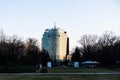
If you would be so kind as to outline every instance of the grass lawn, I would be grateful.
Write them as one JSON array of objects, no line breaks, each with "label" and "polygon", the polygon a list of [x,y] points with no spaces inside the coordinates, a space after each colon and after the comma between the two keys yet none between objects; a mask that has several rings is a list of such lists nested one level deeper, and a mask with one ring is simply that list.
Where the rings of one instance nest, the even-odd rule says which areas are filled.
[{"label": "grass lawn", "polygon": [[[51,75],[39,76],[38,75],[32,76],[25,75],[23,76],[19,75],[13,76],[9,76],[5,75],[7,76],[2,75],[0,76],[0,80],[120,80],[120,75],[100,75],[94,74],[96,75],[60,75],[62,76],[58,75],[60,76],[55,75],[49,76]],[[115,72],[117,71],[106,69],[89,69],[75,68],[63,68],[59,69],[55,68],[51,68],[53,69],[48,69],[48,72],[53,73],[77,73],[82,72],[80,73],[89,72]]]},{"label": "grass lawn", "polygon": [[104,69],[91,69],[87,68],[89,69],[85,68],[63,68],[59,69],[55,68],[48,69],[48,72],[51,73],[78,73],[91,72],[118,72],[116,70]]},{"label": "grass lawn", "polygon": [[0,80],[120,80],[120,75],[73,75],[71,76],[0,76]]}]

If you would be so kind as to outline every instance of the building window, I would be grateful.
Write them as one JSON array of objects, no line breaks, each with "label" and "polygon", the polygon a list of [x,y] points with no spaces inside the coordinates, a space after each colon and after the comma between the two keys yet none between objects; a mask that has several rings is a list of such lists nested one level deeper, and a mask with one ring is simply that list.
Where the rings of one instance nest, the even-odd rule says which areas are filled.
[{"label": "building window", "polygon": [[50,35],[47,36],[50,37]]},{"label": "building window", "polygon": [[60,35],[57,36],[60,37]]},{"label": "building window", "polygon": [[59,59],[59,55],[56,55],[56,59]]}]

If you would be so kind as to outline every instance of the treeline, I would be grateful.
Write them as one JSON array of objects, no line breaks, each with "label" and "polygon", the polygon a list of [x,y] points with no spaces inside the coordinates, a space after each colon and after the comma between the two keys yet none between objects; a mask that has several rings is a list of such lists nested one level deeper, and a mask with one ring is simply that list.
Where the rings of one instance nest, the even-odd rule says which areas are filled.
[{"label": "treeline", "polygon": [[116,61],[120,61],[120,36],[116,36],[113,32],[110,31],[106,31],[103,35],[99,37],[96,35],[84,35],[80,38],[79,43],[82,46],[80,47],[76,47],[76,48],[72,55],[72,61],[80,61],[78,62],[87,61],[99,61],[101,65],[112,65],[116,64]]},{"label": "treeline", "polygon": [[[24,41],[16,36],[9,37],[4,34],[3,31],[0,31],[0,72],[9,72],[7,71],[14,72],[12,71],[21,72],[23,69],[23,72],[27,72],[25,71],[28,70],[28,72],[34,72],[35,68],[41,66],[38,64],[42,64],[42,66],[47,66],[47,61],[52,61],[49,57],[49,53],[44,50],[41,50],[37,40],[32,38],[29,38],[25,41]],[[120,37],[115,35],[113,32],[106,32],[101,36],[99,37],[95,35],[84,35],[80,38],[79,42],[81,46],[82,47],[76,47],[76,48],[72,55],[72,61],[77,61],[81,62],[84,61],[96,61],[100,62],[101,65],[113,65],[117,62],[115,61],[120,61]],[[54,62],[52,66],[56,65],[58,65]],[[28,66],[32,66],[32,68],[28,68],[30,67]],[[11,71],[9,70],[12,69]],[[26,67],[27,65],[28,67]],[[32,71],[29,71],[30,70]]]},{"label": "treeline", "polygon": [[[35,69],[36,65],[40,66],[38,65],[42,63],[43,66],[47,64],[44,62],[48,62],[46,60],[48,60],[49,56],[46,52],[41,50],[37,40],[32,38],[28,38],[26,41],[22,41],[22,39],[21,39],[16,36],[9,37],[4,34],[3,31],[0,31],[0,72],[13,72],[15,71],[17,72],[22,71],[21,69],[22,69],[26,70],[25,69],[29,71],[28,68],[30,67],[24,68],[27,66],[34,66],[31,69],[34,67]],[[18,70],[18,69],[19,68],[19,69],[19,71],[18,71],[15,70],[16,69]],[[12,70],[12,71],[9,70],[13,69]],[[17,67],[18,67],[18,68],[15,68]],[[47,59],[46,58],[47,56]]]}]

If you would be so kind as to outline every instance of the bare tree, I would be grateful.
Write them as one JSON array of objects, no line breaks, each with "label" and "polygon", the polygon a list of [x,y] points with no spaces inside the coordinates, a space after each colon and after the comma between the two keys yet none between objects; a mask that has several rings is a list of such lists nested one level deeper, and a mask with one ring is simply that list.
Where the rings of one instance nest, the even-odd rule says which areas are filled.
[{"label": "bare tree", "polygon": [[79,41],[79,42],[85,50],[89,47],[91,46],[92,48],[97,42],[98,36],[94,35],[83,35]]},{"label": "bare tree", "polygon": [[5,42],[6,40],[6,35],[5,35],[3,30],[1,28],[0,30],[0,42]]},{"label": "bare tree", "polygon": [[98,44],[101,46],[110,46],[114,45],[114,43],[118,40],[115,34],[111,31],[106,31],[99,39]]},{"label": "bare tree", "polygon": [[97,44],[99,47],[99,49],[97,53],[97,60],[100,62],[102,62],[100,63],[104,65],[109,64],[114,64],[115,62],[115,57],[117,56],[115,56],[117,52],[118,48],[117,46],[119,45],[116,45],[118,41],[118,44],[120,40],[118,36],[117,36],[111,31],[106,31],[99,39]]},{"label": "bare tree", "polygon": [[40,51],[38,44],[37,45],[38,41],[36,39],[30,38],[27,40],[26,47],[26,54],[27,52],[26,57],[26,64],[31,65],[35,65],[39,62],[36,61],[39,59],[39,55]]},{"label": "bare tree", "polygon": [[81,46],[86,46],[91,45],[91,46],[96,44],[96,43],[98,36],[96,35],[83,35],[80,40],[79,42],[83,45]]},{"label": "bare tree", "polygon": [[83,48],[82,52],[83,50],[84,56],[82,56],[86,59],[91,60],[92,56],[92,54],[96,52],[96,46],[98,38],[98,36],[94,35],[83,35],[79,41],[80,45],[81,44]]}]

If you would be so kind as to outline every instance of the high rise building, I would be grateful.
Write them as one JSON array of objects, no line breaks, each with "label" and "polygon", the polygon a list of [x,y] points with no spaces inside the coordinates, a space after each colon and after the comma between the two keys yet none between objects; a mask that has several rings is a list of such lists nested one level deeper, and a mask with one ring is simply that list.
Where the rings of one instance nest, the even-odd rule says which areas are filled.
[{"label": "high rise building", "polygon": [[55,27],[51,29],[46,29],[43,35],[42,40],[42,48],[46,50],[49,54],[50,58],[53,60],[63,60],[69,52],[69,37],[68,39],[66,31],[63,30]]}]

